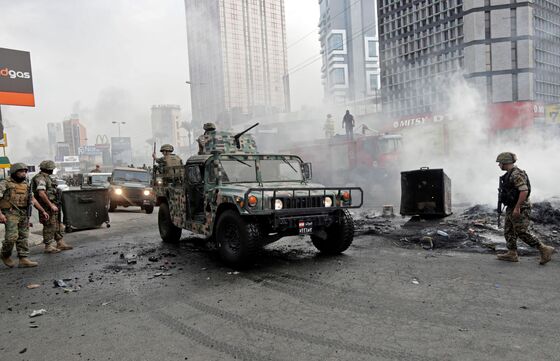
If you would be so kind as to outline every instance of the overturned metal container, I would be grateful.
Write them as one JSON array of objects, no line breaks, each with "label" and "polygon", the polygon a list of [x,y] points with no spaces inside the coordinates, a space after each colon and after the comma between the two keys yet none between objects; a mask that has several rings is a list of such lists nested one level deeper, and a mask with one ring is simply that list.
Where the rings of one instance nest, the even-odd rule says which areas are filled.
[{"label": "overturned metal container", "polygon": [[88,229],[100,227],[104,222],[109,228],[110,222],[108,211],[109,203],[108,189],[81,189],[79,190],[70,190],[62,192],[62,200],[63,222],[66,232],[70,232],[74,230]]},{"label": "overturned metal container", "polygon": [[443,169],[430,169],[425,166],[417,170],[401,172],[401,197],[400,214],[404,216],[419,216],[422,218],[442,218],[452,214],[451,201],[451,179],[444,173]]}]

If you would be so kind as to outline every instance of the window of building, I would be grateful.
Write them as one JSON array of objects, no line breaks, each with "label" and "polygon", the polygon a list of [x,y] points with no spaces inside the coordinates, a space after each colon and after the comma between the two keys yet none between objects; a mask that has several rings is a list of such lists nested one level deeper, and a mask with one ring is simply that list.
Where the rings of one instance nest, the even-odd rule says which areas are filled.
[{"label": "window of building", "polygon": [[331,70],[331,85],[343,85],[346,83],[345,72],[344,68],[334,68],[336,69]]},{"label": "window of building", "polygon": [[368,61],[376,60],[379,54],[378,55],[377,43],[376,39],[372,37],[364,37],[365,41],[365,60]]},{"label": "window of building", "polygon": [[328,41],[329,53],[338,54],[346,54],[346,30],[332,30],[330,36],[329,34]]}]

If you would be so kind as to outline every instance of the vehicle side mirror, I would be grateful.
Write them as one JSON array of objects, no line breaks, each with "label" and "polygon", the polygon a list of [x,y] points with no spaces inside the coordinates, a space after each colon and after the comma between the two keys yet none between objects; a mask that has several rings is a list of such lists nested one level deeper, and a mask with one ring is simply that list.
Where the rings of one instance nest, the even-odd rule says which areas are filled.
[{"label": "vehicle side mirror", "polygon": [[305,180],[310,180],[312,177],[312,164],[310,163],[303,163],[302,166],[302,170],[303,176]]}]

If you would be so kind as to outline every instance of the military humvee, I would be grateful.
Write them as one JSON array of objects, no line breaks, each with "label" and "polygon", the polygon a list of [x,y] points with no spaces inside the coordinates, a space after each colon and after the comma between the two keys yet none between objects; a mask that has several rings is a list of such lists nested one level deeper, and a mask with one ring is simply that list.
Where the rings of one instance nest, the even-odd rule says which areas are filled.
[{"label": "military humvee", "polygon": [[257,154],[254,138],[244,132],[236,135],[226,132],[214,131],[204,137],[204,154],[190,157],[184,166],[176,166],[166,170],[166,176],[155,181],[156,203],[159,207],[158,224],[161,238],[166,242],[178,242],[183,229],[205,236],[216,245],[222,259],[228,264],[238,267],[248,265],[263,246],[286,236],[310,235],[312,242],[319,251],[326,254],[338,254],[346,250],[352,243],[354,234],[354,223],[347,209],[362,207],[363,193],[359,187],[327,187],[311,183],[311,164],[305,163],[297,155],[267,154]]}]

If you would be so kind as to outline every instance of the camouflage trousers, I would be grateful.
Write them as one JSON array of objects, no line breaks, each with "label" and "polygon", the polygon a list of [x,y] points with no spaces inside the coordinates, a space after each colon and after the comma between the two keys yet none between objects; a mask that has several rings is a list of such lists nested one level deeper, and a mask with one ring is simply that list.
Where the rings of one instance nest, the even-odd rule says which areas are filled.
[{"label": "camouflage trousers", "polygon": [[513,207],[508,207],[506,210],[506,214],[504,228],[504,234],[506,241],[507,250],[517,250],[517,239],[519,239],[528,245],[536,248],[541,244],[539,240],[529,232],[531,207],[522,207],[520,215],[518,218],[513,217]]},{"label": "camouflage trousers", "polygon": [[58,212],[46,211],[49,215],[49,219],[45,221],[44,219],[40,219],[40,221],[43,226],[43,243],[47,245],[55,241],[60,241],[63,237],[63,226],[58,220]]},{"label": "camouflage trousers", "polygon": [[15,245],[19,257],[27,257],[29,254],[28,238],[29,234],[29,220],[26,211],[10,210],[3,210],[3,214],[6,216],[7,220],[5,224],[5,239],[2,246],[1,252],[3,256],[10,256]]}]

